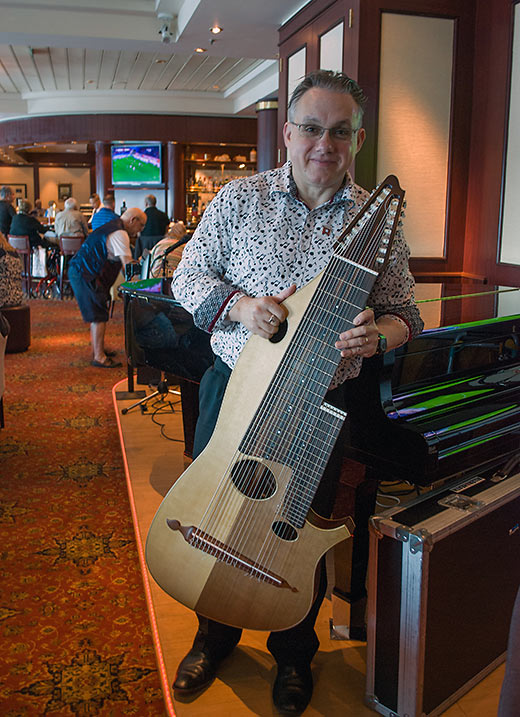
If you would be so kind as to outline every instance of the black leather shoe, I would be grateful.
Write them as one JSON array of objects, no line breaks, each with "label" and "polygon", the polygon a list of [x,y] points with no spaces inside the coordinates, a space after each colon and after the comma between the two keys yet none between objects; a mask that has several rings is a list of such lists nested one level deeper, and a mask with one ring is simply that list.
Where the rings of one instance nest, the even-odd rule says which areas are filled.
[{"label": "black leather shoe", "polygon": [[279,665],[276,679],[273,688],[273,702],[278,711],[283,715],[298,715],[302,714],[308,705],[312,696],[313,688],[313,680],[310,665]]},{"label": "black leather shoe", "polygon": [[191,649],[183,659],[179,665],[173,686],[174,690],[181,694],[189,694],[201,690],[206,687],[214,680],[220,661],[212,657],[210,653],[204,650]]}]

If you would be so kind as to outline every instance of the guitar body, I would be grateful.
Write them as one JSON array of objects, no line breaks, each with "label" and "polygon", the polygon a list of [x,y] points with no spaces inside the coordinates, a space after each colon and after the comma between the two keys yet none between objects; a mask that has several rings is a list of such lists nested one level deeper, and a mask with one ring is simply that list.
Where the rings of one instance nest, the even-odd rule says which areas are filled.
[{"label": "guitar body", "polygon": [[[313,522],[307,521],[294,540],[276,539],[275,557],[270,563],[270,570],[284,579],[289,587],[281,587],[253,578],[248,573],[191,546],[179,531],[172,530],[166,521],[173,518],[188,526],[200,525],[209,504],[231,462],[246,458],[239,450],[240,440],[260,401],[318,283],[319,276],[284,302],[288,312],[288,330],[283,340],[275,344],[254,335],[248,340],[231,375],[213,436],[204,450],[185,471],[166,495],[151,525],[146,546],[146,560],[152,576],[164,590],[188,607],[209,618],[238,627],[263,630],[281,630],[299,623],[306,615],[313,601],[315,570],[321,556],[333,546],[351,535],[345,523],[352,527],[352,520],[330,521],[313,515]],[[269,532],[277,504],[292,475],[284,466],[271,461],[269,468],[276,479],[276,490],[270,498],[255,500],[254,526],[248,525],[248,533],[241,551],[245,556],[256,556]],[[218,540],[226,544],[252,500],[234,489],[232,504],[225,514],[225,522],[218,527]]]},{"label": "guitar body", "polygon": [[375,280],[387,258],[399,218],[404,195],[395,177],[389,177],[379,186],[336,243],[333,257],[324,271],[283,303],[289,314],[272,341],[253,336],[247,342],[230,377],[214,433],[208,445],[168,492],[152,522],[147,540],[146,559],[153,578],[170,595],[206,617],[237,627],[281,631],[299,623],[307,614],[313,601],[316,567],[324,552],[351,535],[352,521],[309,520],[310,507],[346,414],[326,402],[325,397],[341,357],[334,345],[340,332],[352,327],[356,315],[365,307]]}]

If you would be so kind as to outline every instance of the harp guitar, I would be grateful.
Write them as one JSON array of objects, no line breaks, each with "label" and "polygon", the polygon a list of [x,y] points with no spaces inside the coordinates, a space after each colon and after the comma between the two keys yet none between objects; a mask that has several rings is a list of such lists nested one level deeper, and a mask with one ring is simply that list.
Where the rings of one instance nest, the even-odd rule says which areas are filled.
[{"label": "harp guitar", "polygon": [[282,630],[302,621],[312,605],[316,564],[328,549],[351,535],[352,520],[329,521],[314,514],[310,506],[346,414],[324,401],[326,393],[341,357],[334,345],[339,333],[353,326],[353,318],[364,308],[374,282],[386,262],[399,219],[404,193],[393,175],[380,184],[335,244],[333,256],[323,272],[284,302],[289,315],[271,342],[254,335],[248,340],[231,375],[211,441],[166,494],[152,522],[147,539],[146,560],[153,578],[171,596],[204,616],[231,625],[250,629]]}]

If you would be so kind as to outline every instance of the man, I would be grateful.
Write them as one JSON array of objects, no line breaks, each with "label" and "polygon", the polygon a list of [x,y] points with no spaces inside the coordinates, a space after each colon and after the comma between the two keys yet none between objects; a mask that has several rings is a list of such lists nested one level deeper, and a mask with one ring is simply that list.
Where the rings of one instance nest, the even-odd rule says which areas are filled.
[{"label": "man", "polygon": [[121,218],[117,217],[91,233],[78,252],[71,260],[68,273],[70,281],[84,321],[90,323],[91,341],[93,356],[91,365],[102,368],[114,368],[123,365],[113,360],[111,353],[105,350],[104,341],[106,326],[109,316],[110,288],[116,280],[121,268],[132,261],[130,239],[143,229],[146,223],[146,215],[138,208],[130,208]]},{"label": "man", "polygon": [[93,215],[91,221],[91,225],[93,230],[97,229],[104,224],[118,217],[118,216],[115,212],[115,197],[111,194],[106,194],[103,198],[103,202],[102,204]]},{"label": "man", "polygon": [[139,259],[142,255],[145,249],[151,250],[159,240],[166,235],[170,221],[166,213],[156,208],[156,197],[151,194],[145,197],[145,212],[147,216],[147,224],[141,235],[135,245],[134,254],[134,259]]},{"label": "man", "polygon": [[0,188],[0,230],[6,238],[10,232],[12,218],[16,215],[16,211],[13,205],[14,198],[14,194],[10,186],[4,186]]},{"label": "man", "polygon": [[145,197],[145,212],[147,216],[147,224],[141,235],[144,236],[155,236],[164,237],[167,231],[170,221],[170,220],[167,214],[156,207],[157,200],[154,195],[151,194]]},{"label": "man", "polygon": [[[317,275],[329,263],[337,237],[367,199],[368,193],[354,184],[348,171],[366,136],[362,126],[364,94],[357,84],[341,73],[318,71],[307,76],[292,94],[283,136],[291,159],[283,167],[229,183],[210,203],[172,278],[174,295],[193,316],[196,325],[212,333],[211,346],[217,357],[214,366],[205,373],[200,388],[200,414],[195,434],[194,457],[200,453],[211,436],[229,375],[246,340],[252,333],[269,340],[287,316],[282,302]],[[403,344],[423,328],[413,297],[413,281],[408,269],[408,247],[399,231],[394,243],[388,267],[376,280],[365,309],[355,318],[355,328],[340,333],[335,345],[341,358],[332,387],[358,375],[363,358]],[[266,645],[276,659],[278,670],[272,693],[275,706],[285,714],[302,714],[312,695],[313,684],[310,664],[319,644],[313,626],[326,590],[326,578],[322,560],[321,579],[317,597],[306,618],[292,629],[271,633]],[[192,649],[181,662],[173,687],[181,693],[191,693],[210,684],[222,660],[230,653],[240,638],[240,630],[199,617],[199,627]],[[331,512],[339,474],[338,470],[321,482],[312,507]]]},{"label": "man", "polygon": [[32,205],[28,200],[24,199],[19,201],[19,212],[13,218],[11,223],[10,234],[20,236],[28,235],[31,248],[42,247],[49,248],[53,248],[54,244],[43,236],[47,231],[47,227],[41,224],[36,217],[31,215]]},{"label": "man", "polygon": [[64,210],[58,213],[56,216],[54,228],[57,238],[64,234],[81,234],[85,237],[89,234],[88,224],[85,216],[79,210],[79,205],[76,199],[71,197],[64,201]]}]

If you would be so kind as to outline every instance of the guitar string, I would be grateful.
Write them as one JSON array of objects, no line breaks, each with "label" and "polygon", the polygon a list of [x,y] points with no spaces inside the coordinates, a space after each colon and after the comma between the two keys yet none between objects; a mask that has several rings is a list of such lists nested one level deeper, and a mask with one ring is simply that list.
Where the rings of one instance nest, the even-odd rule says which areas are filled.
[{"label": "guitar string", "polygon": [[[295,465],[298,470],[294,470],[295,476],[295,480],[289,483],[289,490],[285,494],[285,498],[282,504],[281,514],[289,513],[289,523],[290,521],[290,512],[295,509],[290,507],[293,502],[291,494],[291,487],[293,485],[292,492],[296,492],[296,487],[301,484],[301,479],[298,478],[298,472],[302,473],[302,461],[300,461],[300,465]],[[304,419],[303,424],[296,425],[296,430],[299,432],[306,428],[307,432],[313,432],[315,439],[317,439],[316,430],[321,430],[323,434],[322,428],[318,425],[323,422],[320,413],[320,409],[317,413],[314,405],[312,414],[309,410],[304,412],[304,415],[314,415],[311,423],[308,419]],[[322,439],[318,439],[323,444],[323,448],[313,448],[316,454],[323,453],[321,462],[323,470],[330,451],[330,440],[325,434]],[[345,323],[345,317],[343,316],[335,317],[330,311],[331,315],[329,319],[329,323],[335,319],[338,325],[335,327],[325,327],[332,331],[332,335],[335,336],[339,333],[339,326],[341,326],[344,331]],[[312,480],[308,484],[313,488],[317,483],[321,475],[322,471],[317,469],[309,464],[306,468],[306,472],[314,476]],[[287,431],[284,431],[284,442],[293,445],[292,452],[296,452],[302,455],[298,448],[298,442],[295,435],[292,437],[287,438]],[[320,322],[317,322],[315,317],[311,315],[309,316],[308,323],[314,323],[319,325],[322,322],[323,308],[317,307],[315,309],[315,314],[319,314],[320,318]],[[323,391],[325,393],[332,377],[333,371],[328,371],[326,374],[328,379],[327,383],[323,385]],[[281,414],[274,410],[271,415],[272,417],[272,422],[279,423]],[[333,270],[330,273],[329,283],[337,284],[338,278]],[[256,450],[257,453],[260,447],[260,453],[265,453],[265,446],[255,446]],[[314,372],[323,372],[322,367],[318,366],[313,367]],[[303,354],[307,351],[302,351],[302,347],[296,347],[296,353]],[[358,313],[358,311],[365,303],[364,301],[361,305],[358,300],[357,310],[353,313]],[[260,561],[264,565],[268,563],[263,556]],[[281,401],[278,389],[276,392],[277,397],[276,401]],[[334,370],[336,369],[339,360],[333,363]],[[302,395],[303,400],[308,402],[308,396]],[[307,444],[309,443],[308,439],[303,441]],[[289,426],[289,431],[295,430]],[[269,531],[272,536],[274,531]],[[325,286],[325,294],[328,287]],[[336,304],[339,298],[335,298]],[[264,554],[265,552],[265,540],[264,542]],[[321,393],[320,395],[320,406],[321,404]],[[339,281],[344,281],[341,277]],[[309,425],[305,426],[305,421]],[[308,341],[307,336],[304,340]],[[245,451],[247,454],[247,445]],[[276,450],[274,456],[276,459]],[[265,433],[265,425],[263,428]],[[269,432],[267,429],[267,433],[269,436]],[[277,453],[281,453],[279,449]],[[335,332],[334,328],[338,329]],[[294,396],[289,397],[294,399]],[[302,485],[305,489],[305,484]],[[285,461],[290,463],[292,461]],[[307,512],[305,509],[305,515]],[[283,517],[288,517],[284,515]]]},{"label": "guitar string", "polygon": [[[334,277],[332,277],[335,282],[336,280],[336,278]],[[247,453],[247,450],[243,451],[246,453]],[[237,482],[239,485],[238,481]],[[344,326],[344,323],[343,324]]]},{"label": "guitar string", "polygon": [[[305,519],[309,506],[319,482],[332,448],[331,436],[323,431],[332,428],[331,421],[327,424],[323,419],[321,405],[322,397],[320,392],[320,403],[312,406],[312,412],[307,408],[303,415],[311,416],[311,420],[305,417],[303,426],[297,426],[296,431],[306,433],[303,442],[307,451],[302,451],[296,437],[288,441],[292,446],[284,460],[292,467],[293,475],[286,489],[284,503],[287,507],[285,512],[292,514],[294,522],[300,522]],[[345,313],[337,315],[332,315],[326,327],[334,339],[345,326]],[[307,457],[310,440],[314,443],[311,453],[315,456],[322,454],[317,462],[319,467],[311,463],[311,455]],[[321,387],[325,393],[334,372],[327,372],[328,379],[327,384]],[[300,496],[300,508],[294,509],[294,496]],[[358,300],[355,315],[366,303]],[[343,420],[334,420],[338,433]],[[318,365],[313,367],[315,375],[322,368]],[[331,280],[336,283],[335,273],[331,271]],[[323,307],[317,307],[322,317]],[[324,433],[321,439],[317,431]],[[319,381],[314,375],[309,378]],[[337,366],[339,359],[334,365],[334,371]],[[307,400],[307,396],[302,396],[303,400]],[[262,559],[262,564],[269,562]],[[358,271],[353,274],[363,274]],[[349,300],[353,299],[349,293]]]},{"label": "guitar string", "polygon": [[[320,470],[317,474],[319,479],[319,475],[321,474],[321,471]],[[330,448],[330,446],[327,446],[327,448]],[[245,452],[247,453],[248,451],[246,450]],[[333,277],[334,279],[335,281],[335,277]],[[328,450],[326,453],[328,454]],[[343,324],[344,326],[344,321]],[[305,513],[307,512],[306,510]],[[297,480],[296,482],[298,482]],[[301,473],[301,470],[300,471]],[[316,474],[316,471],[315,472]],[[314,481],[313,482],[314,484]]]},{"label": "guitar string", "polygon": [[[235,484],[240,486],[240,480],[237,480]],[[246,524],[246,520],[244,518],[244,525]],[[272,419],[275,420],[279,420],[279,416],[278,418]],[[336,278],[333,277],[333,280],[336,281]],[[244,453],[247,453],[247,450],[245,450]],[[261,463],[260,465],[262,467],[263,467]],[[245,446],[246,448],[248,447],[246,446]],[[247,478],[248,477],[244,478],[247,479]],[[274,417],[274,412],[273,415]],[[313,481],[312,484],[314,483]]]},{"label": "guitar string", "polygon": [[[306,461],[304,452],[299,453],[301,460],[294,465],[295,480],[289,484],[288,500],[287,502],[291,503],[291,490],[296,493],[300,493],[302,487],[306,489],[305,480],[302,485],[301,475],[309,474],[314,477],[311,481],[307,481],[311,493],[314,494],[326,464],[332,448],[332,442],[329,436],[325,436],[321,441],[323,445],[322,447],[314,448],[315,453],[323,452],[323,461],[321,467],[323,470],[316,470],[314,466],[311,466],[308,459]],[[340,323],[335,326],[331,324],[330,328],[333,336],[339,333],[339,329],[344,330],[345,322],[344,316],[340,315],[338,319]],[[305,508],[299,516],[299,520],[305,519],[307,512],[307,502],[305,502]],[[314,433],[312,434],[315,438],[316,422],[320,422],[319,412],[313,426]],[[343,420],[337,421],[338,427],[337,432],[339,433]],[[366,302],[358,302],[359,308],[363,308]],[[294,450],[296,450],[296,445],[293,441]],[[375,232],[380,235],[380,230]],[[307,433],[311,435],[309,428]],[[290,459],[286,462],[291,463]],[[308,500],[311,502],[312,498]]]}]

